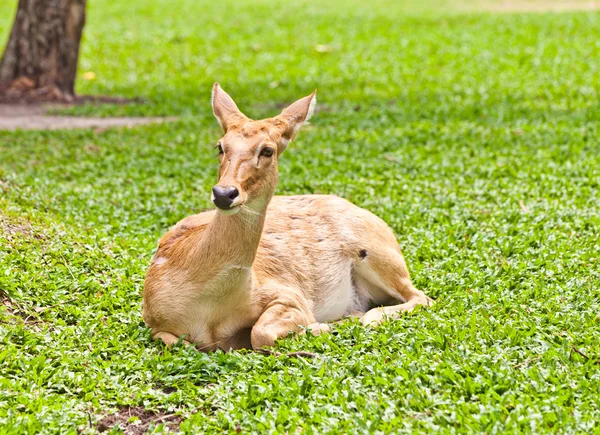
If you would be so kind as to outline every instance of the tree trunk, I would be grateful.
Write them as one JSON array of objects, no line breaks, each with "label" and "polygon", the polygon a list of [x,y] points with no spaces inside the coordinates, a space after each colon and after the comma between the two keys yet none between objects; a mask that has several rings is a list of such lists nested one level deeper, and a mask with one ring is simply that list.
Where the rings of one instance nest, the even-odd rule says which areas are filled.
[{"label": "tree trunk", "polygon": [[75,95],[74,88],[80,41],[85,21],[85,12],[86,0],[19,0],[18,9],[11,33],[0,64],[0,98],[12,100],[49,100],[72,101]]}]

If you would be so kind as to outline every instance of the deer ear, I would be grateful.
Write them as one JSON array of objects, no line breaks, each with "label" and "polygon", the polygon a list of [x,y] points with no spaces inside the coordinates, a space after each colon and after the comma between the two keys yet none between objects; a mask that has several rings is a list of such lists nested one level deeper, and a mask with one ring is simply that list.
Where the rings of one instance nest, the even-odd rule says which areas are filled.
[{"label": "deer ear", "polygon": [[282,127],[282,139],[283,139],[279,153],[280,153],[286,148],[288,143],[293,140],[304,123],[310,119],[314,112],[316,104],[316,89],[312,94],[297,101],[285,109],[283,111],[280,115],[275,118]]},{"label": "deer ear", "polygon": [[212,104],[213,112],[220,125],[225,133],[233,126],[241,123],[249,119],[238,109],[238,108],[233,99],[222,89],[218,83],[213,84],[212,97]]}]

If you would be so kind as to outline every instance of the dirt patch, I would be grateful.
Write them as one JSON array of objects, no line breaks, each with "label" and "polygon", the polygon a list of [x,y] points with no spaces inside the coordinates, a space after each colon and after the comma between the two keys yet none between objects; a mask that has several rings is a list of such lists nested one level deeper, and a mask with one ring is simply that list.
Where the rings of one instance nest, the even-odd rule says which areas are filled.
[{"label": "dirt patch", "polygon": [[503,0],[493,3],[481,4],[482,9],[497,12],[555,12],[578,11],[591,11],[600,9],[600,1],[596,0],[508,0]]},{"label": "dirt patch", "polygon": [[107,118],[52,115],[46,115],[47,111],[53,108],[60,107],[70,107],[63,105],[59,106],[53,105],[22,105],[0,104],[0,130],[7,130],[12,131],[20,129],[25,130],[45,130],[91,128],[130,127],[143,124],[158,123],[176,119],[172,117],[165,118],[157,117],[111,117]]},{"label": "dirt patch", "polygon": [[152,424],[156,426],[162,424],[170,431],[177,431],[182,421],[182,417],[174,414],[162,414],[147,410],[142,407],[123,407],[115,414],[106,416],[99,420],[97,428],[99,432],[105,432],[117,426],[126,434],[131,435],[141,435],[146,433]]},{"label": "dirt patch", "polygon": [[7,312],[10,316],[16,316],[13,309],[13,305],[11,301],[5,293],[1,290],[0,291],[0,305],[4,306]]},{"label": "dirt patch", "polygon": [[0,290],[0,323],[24,324],[31,325],[40,323],[40,321],[28,314],[25,308],[16,301],[12,301],[4,291]]},{"label": "dirt patch", "polygon": [[[0,213],[0,233],[10,242],[22,237],[30,238],[33,237],[37,239],[41,239],[40,235],[34,233],[32,226],[29,222],[17,222],[10,219]],[[0,179],[0,193],[3,184]]]},{"label": "dirt patch", "polygon": [[20,235],[29,236],[32,234],[31,227],[27,225],[13,223],[6,221],[0,215],[0,228],[5,235],[11,236],[19,234]]}]

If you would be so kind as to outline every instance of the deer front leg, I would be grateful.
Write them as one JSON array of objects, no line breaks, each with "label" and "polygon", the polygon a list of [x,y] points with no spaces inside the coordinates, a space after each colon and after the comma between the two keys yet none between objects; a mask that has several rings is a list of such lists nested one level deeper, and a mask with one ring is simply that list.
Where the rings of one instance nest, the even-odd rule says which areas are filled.
[{"label": "deer front leg", "polygon": [[285,337],[291,332],[297,332],[301,331],[303,326],[308,326],[313,328],[315,335],[322,331],[316,322],[314,317],[308,308],[303,296],[297,295],[288,295],[284,299],[280,298],[276,299],[267,305],[265,309],[252,329],[251,336],[251,342],[253,349],[257,349],[267,346],[273,346],[275,342],[278,338]]},{"label": "deer front leg", "polygon": [[[164,344],[168,347],[170,347],[179,342],[180,338],[173,334],[168,332],[162,331],[157,332],[152,332],[152,339],[156,341],[157,340],[162,340]],[[188,341],[182,338],[181,343],[187,346],[192,344]]]}]

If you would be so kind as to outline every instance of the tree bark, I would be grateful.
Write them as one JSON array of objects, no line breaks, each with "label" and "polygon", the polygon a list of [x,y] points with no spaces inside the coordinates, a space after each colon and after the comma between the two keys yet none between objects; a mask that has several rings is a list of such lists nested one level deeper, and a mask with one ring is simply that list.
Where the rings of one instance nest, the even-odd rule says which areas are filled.
[{"label": "tree bark", "polygon": [[74,89],[80,41],[85,21],[86,0],[20,0],[13,27],[0,64],[0,98],[15,100],[23,99],[72,101],[75,95]]}]

